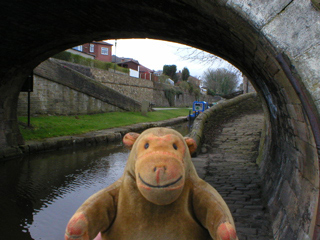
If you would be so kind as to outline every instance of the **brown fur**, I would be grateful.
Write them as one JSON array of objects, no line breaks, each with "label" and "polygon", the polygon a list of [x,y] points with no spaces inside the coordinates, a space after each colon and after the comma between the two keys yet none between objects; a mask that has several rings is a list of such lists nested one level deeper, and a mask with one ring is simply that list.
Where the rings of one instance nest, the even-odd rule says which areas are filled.
[{"label": "brown fur", "polygon": [[190,138],[184,138],[174,130],[166,128],[151,128],[140,135],[135,133],[127,133],[123,140],[124,144],[132,149],[122,177],[116,182],[90,197],[77,211],[67,226],[65,239],[72,239],[76,237],[81,240],[93,239],[100,232],[103,240],[183,240],[205,240],[209,239],[222,240],[237,240],[233,219],[229,210],[223,199],[214,188],[199,178],[191,161],[190,152],[195,151],[196,147],[195,141]]}]

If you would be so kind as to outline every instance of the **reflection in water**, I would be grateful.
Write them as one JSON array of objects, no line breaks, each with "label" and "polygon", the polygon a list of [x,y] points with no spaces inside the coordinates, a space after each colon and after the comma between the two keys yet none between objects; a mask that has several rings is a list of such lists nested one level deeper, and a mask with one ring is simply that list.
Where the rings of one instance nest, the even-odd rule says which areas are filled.
[{"label": "reflection in water", "polygon": [[[0,162],[0,217],[0,223],[1,239],[8,239],[25,240],[34,239],[51,240],[63,239],[65,228],[69,219],[79,206],[90,196],[94,193],[106,187],[115,181],[121,176],[129,154],[129,151],[119,144],[105,146],[87,147],[80,150],[59,151],[27,156],[23,158],[4,162]],[[185,124],[176,129],[183,135],[187,135],[188,130]]]},{"label": "reflection in water", "polygon": [[18,160],[4,162],[0,164],[0,184],[1,196],[0,200],[1,208],[0,213],[2,217],[0,221],[0,227],[5,236],[3,239],[63,239],[64,230],[68,220],[76,210],[89,196],[112,183],[119,178],[122,174],[129,152],[120,145],[110,146],[101,146],[82,150],[41,154]]}]

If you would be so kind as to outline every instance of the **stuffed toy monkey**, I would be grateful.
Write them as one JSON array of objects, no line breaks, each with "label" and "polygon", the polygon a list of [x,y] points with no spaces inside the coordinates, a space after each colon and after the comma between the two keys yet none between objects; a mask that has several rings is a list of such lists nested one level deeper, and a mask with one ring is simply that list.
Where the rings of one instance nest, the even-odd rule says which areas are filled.
[{"label": "stuffed toy monkey", "polygon": [[196,150],[196,144],[194,140],[183,136],[176,131],[168,128],[151,128],[140,134],[136,133],[128,133],[123,137],[123,142],[131,151],[122,177],[110,186],[98,192],[85,201],[71,218],[66,228],[65,239],[69,240],[73,239],[82,240],[96,239],[109,240],[207,240],[211,239],[218,240],[238,240],[233,219],[226,204],[218,192],[206,182],[199,178],[192,163],[190,154]]}]

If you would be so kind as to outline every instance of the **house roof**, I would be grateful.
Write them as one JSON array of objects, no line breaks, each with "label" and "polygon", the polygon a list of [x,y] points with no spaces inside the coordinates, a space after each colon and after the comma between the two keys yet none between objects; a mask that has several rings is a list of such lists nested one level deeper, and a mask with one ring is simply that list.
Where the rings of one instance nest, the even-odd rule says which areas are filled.
[{"label": "house roof", "polygon": [[139,68],[140,72],[154,72],[154,71],[142,65],[138,65],[141,67]]},{"label": "house roof", "polygon": [[112,62],[118,64],[116,65],[120,65],[126,63],[131,63],[131,62],[135,64],[139,65],[139,71],[142,72],[154,72],[154,71],[144,66],[139,64],[138,60],[136,60],[132,58],[126,58],[122,57],[122,58],[115,55],[112,55]]},{"label": "house roof", "polygon": [[134,63],[139,64],[138,60],[132,59],[134,58],[129,58],[119,57],[115,55],[112,55],[112,62],[117,64],[121,63],[134,62]]},{"label": "house roof", "polygon": [[91,43],[105,45],[112,46],[114,45],[106,42],[100,41],[94,41]]},{"label": "house roof", "polygon": [[139,65],[139,62],[135,60],[127,60],[129,61],[125,61],[117,62],[115,63],[119,65],[120,64],[129,63],[133,63]]}]

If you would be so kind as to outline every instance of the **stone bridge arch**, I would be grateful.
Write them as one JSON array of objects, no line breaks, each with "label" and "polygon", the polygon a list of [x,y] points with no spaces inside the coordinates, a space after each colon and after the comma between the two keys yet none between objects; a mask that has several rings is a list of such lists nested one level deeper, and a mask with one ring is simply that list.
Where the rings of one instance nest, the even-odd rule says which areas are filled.
[{"label": "stone bridge arch", "polygon": [[16,110],[19,91],[26,77],[38,64],[54,54],[71,47],[94,40],[100,40],[112,38],[152,38],[173,41],[193,46],[218,55],[236,66],[248,76],[262,97],[268,118],[261,172],[265,181],[266,200],[272,216],[275,239],[320,239],[319,229],[320,221],[318,206],[319,190],[319,149],[320,143],[319,120],[320,105],[319,101],[320,51],[320,13],[316,0],[314,5],[308,0],[246,0],[242,1],[232,0],[204,0],[100,1],[83,0],[79,1],[23,1],[13,0],[0,2],[1,27],[0,64],[0,149],[7,149],[23,143],[17,122]]}]

